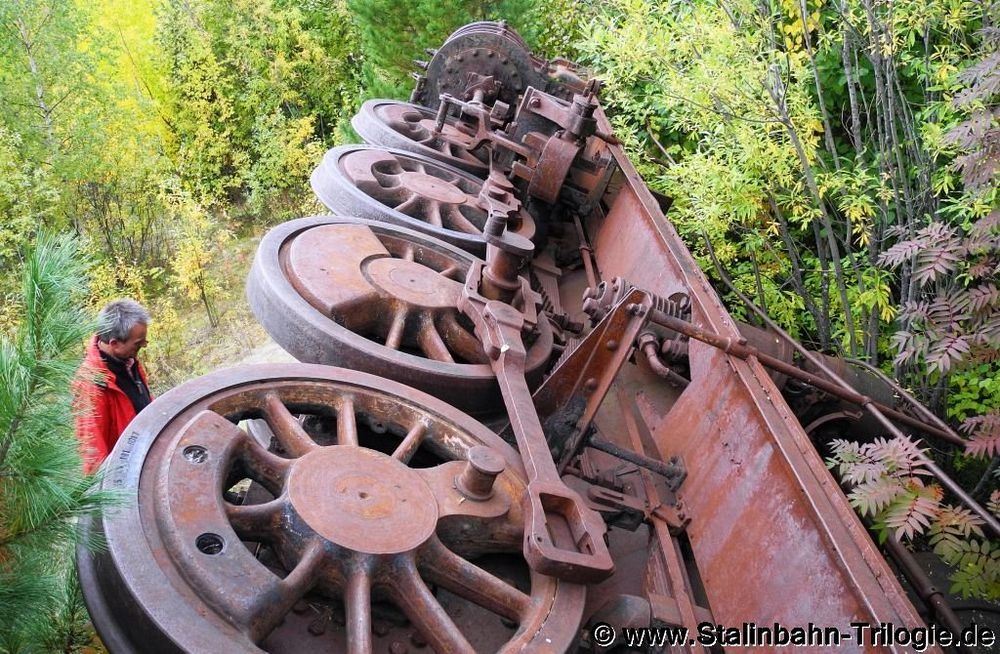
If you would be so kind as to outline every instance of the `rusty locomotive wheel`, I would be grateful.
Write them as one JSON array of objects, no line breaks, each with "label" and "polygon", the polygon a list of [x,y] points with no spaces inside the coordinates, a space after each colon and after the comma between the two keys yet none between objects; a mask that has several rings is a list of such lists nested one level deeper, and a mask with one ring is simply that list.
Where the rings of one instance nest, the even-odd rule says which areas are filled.
[{"label": "rusty locomotive wheel", "polygon": [[519,35],[502,23],[479,22],[457,29],[433,56],[426,72],[427,83],[420,101],[433,108],[438,107],[440,95],[446,93],[461,97],[468,85],[467,73],[473,72],[483,77],[491,77],[500,82],[500,92],[497,99],[515,107],[520,96],[528,86],[545,89],[547,80],[538,70],[545,63],[534,58]]},{"label": "rusty locomotive wheel", "polygon": [[[329,150],[311,177],[312,188],[321,201],[335,213],[394,223],[428,234],[481,256],[485,254],[486,246],[483,230],[488,216],[478,200],[484,181],[468,173],[428,157],[409,152],[372,146],[348,145]],[[535,224],[529,213],[522,209],[508,223],[508,229],[529,239],[535,235]]]},{"label": "rusty locomotive wheel", "polygon": [[[342,366],[374,373],[417,387],[472,413],[483,414],[503,405],[494,373],[470,324],[456,308],[465,277],[475,259],[467,253],[431,237],[390,224],[328,215],[289,221],[271,230],[261,242],[246,286],[250,306],[271,337],[300,361]],[[553,336],[547,320],[540,320],[538,333],[530,337],[526,370],[532,383],[539,381],[552,354]]]},{"label": "rusty locomotive wheel", "polygon": [[428,108],[394,100],[374,99],[366,101],[352,120],[353,128],[367,143],[391,148],[395,148],[431,157],[482,178],[489,174],[488,152],[483,148],[471,152],[468,148],[473,139],[456,128],[454,119],[449,119],[442,128],[443,137],[434,132],[436,113]]},{"label": "rusty locomotive wheel", "polygon": [[[271,364],[235,368],[196,379],[166,393],[133,421],[107,463],[104,487],[122,490],[125,503],[89,526],[107,537],[108,550],[92,555],[81,549],[78,558],[85,599],[99,633],[112,652],[383,652],[399,641],[428,644],[437,652],[511,651],[563,651],[576,640],[586,589],[530,572],[521,557],[523,469],[516,453],[485,427],[445,403],[399,384],[356,371],[305,364]],[[267,449],[238,426],[245,419],[264,419],[274,435]]]}]

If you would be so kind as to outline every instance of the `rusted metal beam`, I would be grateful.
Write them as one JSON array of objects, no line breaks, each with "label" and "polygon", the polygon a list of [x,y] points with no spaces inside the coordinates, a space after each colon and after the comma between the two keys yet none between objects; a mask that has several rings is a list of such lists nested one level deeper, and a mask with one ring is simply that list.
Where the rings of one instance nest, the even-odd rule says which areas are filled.
[{"label": "rusted metal beam", "polygon": [[[944,599],[944,593],[934,585],[911,552],[904,547],[900,542],[891,537],[884,544],[890,556],[898,565],[903,574],[910,582],[919,596],[927,605],[939,621],[957,636],[962,633],[964,626],[952,609]],[[969,648],[959,645],[958,652],[971,652]]]}]

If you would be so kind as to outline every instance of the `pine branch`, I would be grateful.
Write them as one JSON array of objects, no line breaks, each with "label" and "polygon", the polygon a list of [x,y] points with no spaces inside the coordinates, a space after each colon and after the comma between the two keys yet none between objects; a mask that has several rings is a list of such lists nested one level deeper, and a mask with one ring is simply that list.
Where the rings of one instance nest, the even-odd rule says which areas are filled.
[{"label": "pine branch", "polygon": [[70,572],[73,547],[81,540],[80,517],[93,514],[113,501],[107,492],[97,490],[98,477],[83,475],[71,414],[70,381],[79,362],[82,341],[94,328],[81,309],[81,293],[86,287],[86,263],[72,238],[40,236],[24,260],[22,295],[23,317],[12,336],[0,339],[0,546],[0,650],[37,649],[53,630],[52,616],[67,606],[66,573]]}]

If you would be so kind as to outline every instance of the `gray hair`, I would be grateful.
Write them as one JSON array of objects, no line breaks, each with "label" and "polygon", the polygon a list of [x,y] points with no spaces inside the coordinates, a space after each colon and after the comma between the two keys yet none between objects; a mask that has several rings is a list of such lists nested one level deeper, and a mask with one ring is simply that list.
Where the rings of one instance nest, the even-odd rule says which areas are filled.
[{"label": "gray hair", "polygon": [[119,299],[110,302],[103,307],[98,315],[98,327],[97,336],[100,341],[107,343],[113,340],[126,341],[132,329],[138,324],[150,325],[151,321],[149,313],[140,303],[131,299]]}]

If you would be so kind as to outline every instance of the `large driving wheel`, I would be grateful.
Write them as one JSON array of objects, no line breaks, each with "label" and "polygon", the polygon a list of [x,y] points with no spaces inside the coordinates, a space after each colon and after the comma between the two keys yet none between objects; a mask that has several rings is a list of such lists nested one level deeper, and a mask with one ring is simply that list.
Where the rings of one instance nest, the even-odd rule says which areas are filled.
[{"label": "large driving wheel", "polygon": [[449,117],[440,133],[435,133],[436,112],[421,106],[393,100],[374,99],[366,101],[352,120],[353,128],[367,143],[409,151],[436,159],[484,179],[489,175],[489,153],[484,147],[471,152],[468,148],[472,143],[472,139],[455,127],[455,120]]},{"label": "large driving wheel", "polygon": [[[486,247],[483,231],[488,216],[478,200],[484,182],[475,176],[425,156],[403,151],[363,145],[349,145],[330,149],[311,176],[312,188],[320,200],[335,213],[394,223],[428,234],[481,256],[485,255]],[[521,209],[508,222],[508,229],[531,239],[535,233],[534,221],[526,210]]]},{"label": "large driving wheel", "polygon": [[[252,310],[273,339],[300,361],[330,364],[368,371],[417,387],[468,411],[484,414],[503,405],[493,370],[471,325],[457,308],[466,274],[475,259],[466,252],[425,235],[393,225],[344,217],[327,216],[292,220],[273,229],[262,239],[248,280],[247,293]],[[539,382],[552,354],[553,338],[548,320],[540,320],[537,333],[524,334],[529,346],[526,369],[530,382]]]},{"label": "large driving wheel", "polygon": [[[112,652],[384,652],[400,642],[425,643],[438,652],[565,651],[576,638],[583,608],[585,588],[532,573],[521,558],[523,469],[515,452],[486,428],[448,405],[415,390],[363,373],[305,363],[237,367],[193,380],[164,394],[134,420],[107,461],[104,488],[120,490],[125,502],[89,526],[107,537],[107,550],[93,555],[81,549],[78,560],[87,605],[100,635]],[[267,449],[239,427],[244,419],[264,419],[275,436]]]}]

